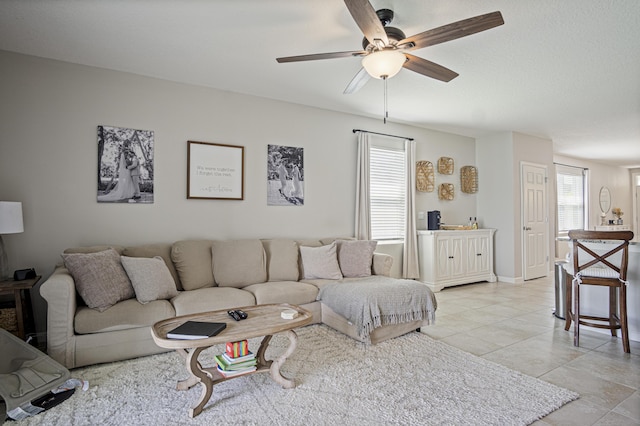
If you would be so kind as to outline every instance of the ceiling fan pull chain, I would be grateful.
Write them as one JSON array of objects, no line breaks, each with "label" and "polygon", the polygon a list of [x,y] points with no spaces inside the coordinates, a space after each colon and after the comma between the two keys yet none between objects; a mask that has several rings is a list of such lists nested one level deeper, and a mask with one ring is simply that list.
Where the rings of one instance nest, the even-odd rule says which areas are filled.
[{"label": "ceiling fan pull chain", "polygon": [[382,78],[384,82],[384,108],[383,123],[386,124],[386,121],[388,117],[388,102],[387,97],[388,99],[387,92],[387,78],[388,77],[384,76]]}]

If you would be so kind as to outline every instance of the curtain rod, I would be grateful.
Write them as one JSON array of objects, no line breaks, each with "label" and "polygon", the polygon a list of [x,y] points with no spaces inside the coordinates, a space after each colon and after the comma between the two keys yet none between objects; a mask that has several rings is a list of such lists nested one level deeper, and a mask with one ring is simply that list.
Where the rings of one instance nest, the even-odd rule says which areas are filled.
[{"label": "curtain rod", "polygon": [[589,170],[589,168],[582,167],[578,166],[570,165],[561,163],[553,162],[554,165],[559,165],[567,167],[576,168],[584,170]]},{"label": "curtain rod", "polygon": [[385,136],[391,137],[404,139],[412,141],[415,139],[413,138],[405,137],[394,135],[381,133],[369,131],[358,129],[352,129],[353,133],[360,132],[368,133]]}]

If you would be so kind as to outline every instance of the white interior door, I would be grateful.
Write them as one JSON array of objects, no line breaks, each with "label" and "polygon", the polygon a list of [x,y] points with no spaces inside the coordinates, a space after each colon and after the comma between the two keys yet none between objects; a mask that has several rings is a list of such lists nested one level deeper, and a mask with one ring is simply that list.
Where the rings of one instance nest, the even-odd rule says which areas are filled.
[{"label": "white interior door", "polygon": [[548,243],[549,231],[548,227],[547,188],[547,167],[542,165],[527,163],[522,163],[521,168],[522,211],[523,235],[522,241],[523,247],[523,279],[527,280],[547,276],[549,268]]}]

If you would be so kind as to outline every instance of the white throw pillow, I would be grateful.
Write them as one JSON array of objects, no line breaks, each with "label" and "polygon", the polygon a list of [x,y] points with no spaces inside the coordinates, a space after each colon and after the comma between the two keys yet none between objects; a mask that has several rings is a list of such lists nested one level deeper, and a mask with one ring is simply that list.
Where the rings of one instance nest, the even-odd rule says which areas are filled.
[{"label": "white throw pillow", "polygon": [[141,304],[145,304],[155,300],[168,299],[179,295],[173,278],[162,257],[158,256],[151,258],[144,258],[121,256],[121,262],[129,278],[134,289],[136,298]]},{"label": "white throw pillow", "polygon": [[343,276],[351,278],[358,277],[366,277],[371,276],[371,271],[373,254],[377,245],[377,241],[358,240],[337,240],[337,250],[339,265]]},{"label": "white throw pillow", "polygon": [[341,279],[343,278],[337,259],[337,255],[336,242],[331,244],[319,247],[312,247],[300,246],[300,252],[302,263],[303,279]]}]

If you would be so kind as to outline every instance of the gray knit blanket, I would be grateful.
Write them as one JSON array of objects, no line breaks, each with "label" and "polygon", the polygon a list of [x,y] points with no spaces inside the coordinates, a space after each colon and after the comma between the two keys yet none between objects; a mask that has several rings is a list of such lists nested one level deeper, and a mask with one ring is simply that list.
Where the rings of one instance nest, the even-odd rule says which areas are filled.
[{"label": "gray knit blanket", "polygon": [[437,307],[435,296],[427,286],[419,282],[411,280],[399,279],[373,275],[369,277],[354,279],[342,280],[323,286],[320,290],[316,299],[323,303],[355,325],[359,337],[368,341],[370,333],[376,328],[386,325],[400,324],[419,320],[423,320],[433,324],[435,320],[435,311]]}]

